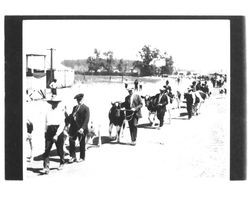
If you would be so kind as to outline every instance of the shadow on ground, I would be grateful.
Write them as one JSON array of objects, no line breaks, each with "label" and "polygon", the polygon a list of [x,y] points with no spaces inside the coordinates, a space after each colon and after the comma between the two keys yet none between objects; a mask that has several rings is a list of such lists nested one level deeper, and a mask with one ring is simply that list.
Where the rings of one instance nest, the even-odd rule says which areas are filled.
[{"label": "shadow on ground", "polygon": [[[152,129],[157,129],[157,127],[153,127],[151,123],[144,123],[143,124],[139,124],[138,123],[137,128]],[[160,125],[158,123],[157,122],[156,126]]]},{"label": "shadow on ground", "polygon": [[[114,137],[105,136],[101,136],[101,143],[103,144],[107,143],[111,143],[111,142],[116,140],[116,138]],[[93,145],[99,145],[99,138],[97,137],[96,136],[93,140],[92,146]]]},{"label": "shadow on ground", "polygon": [[[33,168],[29,167],[28,166],[27,171],[30,171],[37,174],[38,175],[44,175],[43,171],[42,173],[43,168]],[[50,168],[50,171],[57,170],[57,168]]]}]

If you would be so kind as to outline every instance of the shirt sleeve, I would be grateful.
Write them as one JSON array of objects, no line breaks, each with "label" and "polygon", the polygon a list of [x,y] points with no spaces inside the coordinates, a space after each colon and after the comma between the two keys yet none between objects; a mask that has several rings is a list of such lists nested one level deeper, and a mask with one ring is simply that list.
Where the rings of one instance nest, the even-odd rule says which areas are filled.
[{"label": "shirt sleeve", "polygon": [[88,129],[88,125],[90,114],[89,108],[87,107],[86,106],[85,113],[85,118],[83,122],[83,124],[81,128],[85,129],[83,130]]},{"label": "shirt sleeve", "polygon": [[142,108],[143,105],[141,97],[138,95],[137,96],[138,105],[135,107],[135,110],[140,110],[138,109]]},{"label": "shirt sleeve", "polygon": [[64,117],[63,111],[62,113],[58,114],[60,119],[59,129],[58,127],[56,134],[56,135],[60,135],[63,131],[65,126]]}]

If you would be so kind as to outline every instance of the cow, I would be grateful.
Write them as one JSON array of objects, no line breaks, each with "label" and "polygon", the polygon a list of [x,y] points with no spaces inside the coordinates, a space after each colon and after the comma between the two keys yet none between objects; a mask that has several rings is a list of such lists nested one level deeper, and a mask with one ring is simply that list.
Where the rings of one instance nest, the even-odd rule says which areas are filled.
[{"label": "cow", "polygon": [[147,108],[149,112],[148,117],[148,119],[151,125],[154,126],[155,126],[156,122],[154,121],[156,121],[157,109],[157,104],[158,104],[156,96],[152,96],[146,95],[145,96],[141,96],[142,99],[144,99],[145,105]]},{"label": "cow", "polygon": [[[65,118],[65,126],[64,131],[65,129],[64,136],[64,141],[65,141],[72,136],[69,135],[69,130],[70,126],[76,124],[74,118],[72,114],[68,114],[67,112],[64,112]],[[88,126],[88,131],[85,138],[85,144],[92,143],[93,143],[93,140],[96,136],[99,137],[100,139],[100,133],[98,133],[98,136],[97,135],[95,131],[95,127],[92,120],[91,122],[90,120],[90,124]],[[67,153],[65,146],[64,148],[65,152]]]},{"label": "cow", "polygon": [[[186,99],[187,109],[188,114],[188,118],[189,120],[192,116],[193,115],[198,115],[201,105],[202,101],[203,103],[206,98],[207,98],[207,94],[200,90],[193,92],[192,93],[190,89],[188,92],[184,94],[184,99]],[[194,100],[195,98],[195,102]]]},{"label": "cow", "polygon": [[114,125],[116,128],[117,133],[116,134],[116,139],[118,143],[120,142],[120,138],[121,130],[123,130],[125,126],[125,114],[123,110],[121,108],[121,102],[117,101],[113,103],[112,101],[111,105],[112,105],[109,111],[108,118],[109,116],[109,135],[111,139],[112,137],[112,129]]},{"label": "cow", "polygon": [[[143,98],[145,102],[145,105],[147,108],[149,112],[148,117],[149,123],[150,121],[151,126],[155,127],[156,125],[156,121],[157,109],[158,101],[156,95],[152,96],[147,95],[145,96],[141,96],[142,100]],[[169,124],[170,122],[171,116],[170,109],[170,108],[171,107],[167,107],[167,111],[169,114]],[[168,99],[169,101],[169,96]],[[167,105],[169,106],[169,104]]]}]

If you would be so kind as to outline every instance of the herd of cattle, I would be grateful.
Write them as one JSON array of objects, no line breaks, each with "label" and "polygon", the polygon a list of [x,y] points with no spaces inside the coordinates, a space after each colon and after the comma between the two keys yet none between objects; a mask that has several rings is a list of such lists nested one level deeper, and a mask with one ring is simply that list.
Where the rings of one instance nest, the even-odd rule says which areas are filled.
[{"label": "herd of cattle", "polygon": [[[166,91],[165,93],[168,99],[168,103],[166,108],[166,112],[168,113],[169,124],[171,121],[171,110],[176,108],[180,108],[182,103],[186,103],[187,114],[189,119],[194,115],[198,115],[201,104],[211,95],[211,92],[206,84],[199,87],[199,81],[197,84],[193,83],[188,89],[184,94],[177,90],[175,94],[171,92]],[[130,111],[124,110],[121,106],[121,102],[115,102],[110,104],[112,104],[111,108],[109,112],[109,135],[111,136],[113,125],[116,129],[116,138],[119,139],[121,133],[124,129],[126,123],[134,113]],[[148,117],[149,122],[152,127],[156,127],[157,123],[157,108],[158,100],[155,94],[152,96],[148,95],[141,95],[141,98],[145,101],[145,106],[149,112]],[[194,85],[199,88],[194,88]]]}]

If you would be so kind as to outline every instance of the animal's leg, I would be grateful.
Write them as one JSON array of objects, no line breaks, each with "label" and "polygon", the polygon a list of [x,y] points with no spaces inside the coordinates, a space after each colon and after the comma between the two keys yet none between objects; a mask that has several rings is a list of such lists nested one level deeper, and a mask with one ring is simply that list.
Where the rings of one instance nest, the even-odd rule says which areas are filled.
[{"label": "animal's leg", "polygon": [[177,108],[180,109],[180,100],[177,96],[176,100],[177,102]]},{"label": "animal's leg", "polygon": [[151,117],[152,113],[150,111],[148,115],[148,119],[150,123],[151,125],[153,122],[150,117]]},{"label": "animal's leg", "polygon": [[152,127],[155,127],[156,123],[156,113],[153,113],[153,118]]},{"label": "animal's leg", "polygon": [[171,124],[171,113],[170,109],[168,109],[169,119],[169,124]]},{"label": "animal's leg", "polygon": [[110,139],[112,136],[111,135],[112,133],[113,123],[110,123],[109,126],[109,135]]},{"label": "animal's leg", "polygon": [[120,136],[123,137],[124,135],[124,131],[126,124],[126,120],[124,120],[121,127]]},{"label": "animal's leg", "polygon": [[201,103],[198,103],[197,106],[197,114],[200,114]]},{"label": "animal's leg", "polygon": [[116,139],[119,144],[120,140],[120,134],[121,128],[118,124],[118,126],[116,126],[117,134]]}]

